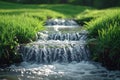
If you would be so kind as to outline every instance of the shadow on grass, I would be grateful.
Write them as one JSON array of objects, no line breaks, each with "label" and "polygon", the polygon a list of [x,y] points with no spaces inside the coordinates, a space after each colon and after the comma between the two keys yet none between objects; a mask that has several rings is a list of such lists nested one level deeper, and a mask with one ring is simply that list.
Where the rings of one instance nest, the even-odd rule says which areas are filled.
[{"label": "shadow on grass", "polygon": [[[0,9],[9,10],[14,10],[16,11],[6,12],[1,12],[0,10],[0,14],[17,14],[25,12],[25,9],[27,11],[31,10],[31,11],[35,12],[35,10],[38,11],[41,9],[46,9],[61,13],[67,16],[71,16],[74,17],[75,15],[80,13],[87,9],[92,9],[92,8],[84,6],[80,6],[65,4],[48,4],[42,5],[44,4],[40,5],[36,4],[38,5],[33,5],[29,4],[31,5],[25,4],[16,4],[12,3],[0,2]],[[22,9],[23,9],[24,11],[18,11]]]}]

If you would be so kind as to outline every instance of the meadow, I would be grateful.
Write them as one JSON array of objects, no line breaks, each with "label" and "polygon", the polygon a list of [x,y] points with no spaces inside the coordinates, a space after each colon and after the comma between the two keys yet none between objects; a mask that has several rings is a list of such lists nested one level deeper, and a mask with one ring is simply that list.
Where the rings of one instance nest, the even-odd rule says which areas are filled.
[{"label": "meadow", "polygon": [[[97,9],[85,6],[72,5],[68,4],[53,4],[55,5],[49,4],[40,4],[42,5],[36,4],[37,5],[29,4],[21,4],[9,3],[0,1],[0,61],[1,61],[0,65],[5,64],[17,63],[21,61],[20,58],[19,54],[16,51],[16,47],[21,44],[25,44],[35,40],[36,38],[36,33],[39,31],[45,30],[45,29],[44,25],[46,20],[49,18],[58,18],[75,19],[80,25],[84,26],[84,29],[87,29],[89,32],[89,37],[88,44],[90,47],[90,48],[92,55],[92,59],[99,62],[103,63],[104,66],[110,67],[110,69],[120,69],[120,58],[119,60],[120,54],[120,7],[111,8],[99,10]],[[113,59],[116,58],[116,60]],[[115,66],[116,64],[116,68]]]}]

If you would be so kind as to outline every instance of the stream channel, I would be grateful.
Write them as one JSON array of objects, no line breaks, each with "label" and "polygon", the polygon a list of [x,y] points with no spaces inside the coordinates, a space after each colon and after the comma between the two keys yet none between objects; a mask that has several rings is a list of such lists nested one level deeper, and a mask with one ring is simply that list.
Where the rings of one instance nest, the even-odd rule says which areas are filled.
[{"label": "stream channel", "polygon": [[22,55],[23,61],[22,63],[18,64],[11,65],[9,68],[5,69],[0,69],[0,80],[120,80],[120,71],[110,71],[103,67],[102,67],[100,63],[97,63],[90,60],[90,54],[88,46],[86,45],[87,37],[88,32],[84,30],[81,30],[81,26],[79,26],[76,22],[72,20],[56,19],[51,19],[46,22],[46,31],[38,32],[36,41],[29,43],[28,44],[19,46],[18,52]]}]

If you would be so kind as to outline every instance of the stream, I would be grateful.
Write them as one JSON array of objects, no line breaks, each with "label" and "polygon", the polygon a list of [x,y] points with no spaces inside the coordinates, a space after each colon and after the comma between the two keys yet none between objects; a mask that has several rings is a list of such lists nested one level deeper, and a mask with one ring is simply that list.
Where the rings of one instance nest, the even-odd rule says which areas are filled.
[{"label": "stream", "polygon": [[90,60],[90,53],[89,48],[86,44],[87,40],[87,36],[88,32],[84,30],[81,30],[82,27],[77,24],[74,20],[55,19],[51,19],[47,21],[46,22],[46,31],[38,32],[36,41],[29,43],[28,44],[19,46],[18,51],[22,56],[23,60],[23,62],[19,64],[14,64],[9,67],[5,69],[0,69],[0,80],[120,80],[120,71],[110,71],[103,67],[102,67],[100,63],[97,63]]}]

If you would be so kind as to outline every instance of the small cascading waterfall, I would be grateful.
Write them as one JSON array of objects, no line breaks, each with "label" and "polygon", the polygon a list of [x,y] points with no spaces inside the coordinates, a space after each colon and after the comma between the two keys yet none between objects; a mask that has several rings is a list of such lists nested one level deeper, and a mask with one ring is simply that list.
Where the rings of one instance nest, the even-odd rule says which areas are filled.
[{"label": "small cascading waterfall", "polygon": [[[52,29],[50,30],[48,29],[47,31],[39,32],[38,32],[37,36],[37,40],[28,44],[19,46],[18,52],[22,54],[22,57],[24,61],[22,63],[13,65],[10,66],[10,69],[6,70],[0,69],[0,80],[2,79],[3,80],[120,80],[120,71],[109,71],[103,67],[98,63],[89,60],[89,56],[90,56],[88,47],[86,45],[87,36],[87,32],[83,30],[81,31],[79,30],[80,28],[76,26],[77,27],[74,31],[73,29],[75,24],[74,21],[70,20],[71,21],[67,20],[55,19],[57,20],[50,20],[47,22],[47,26]],[[57,25],[57,27],[56,31],[53,31],[52,28],[54,26],[56,28],[55,25]],[[62,25],[65,25],[61,32],[61,30],[59,30],[58,26],[61,28]],[[70,27],[70,29],[66,30],[66,29]]]},{"label": "small cascading waterfall", "polygon": [[[78,31],[80,32],[74,31],[72,31],[72,28],[71,30],[62,32],[63,31],[50,31],[52,32],[48,31],[38,32],[37,37],[37,41],[23,46],[20,46],[19,51],[19,53],[21,53],[23,57],[23,60],[28,62],[41,63],[45,63],[60,62],[64,62],[68,63],[74,61],[79,62],[84,60],[85,61],[89,59],[88,56],[89,58],[89,52],[86,45],[87,33],[87,32],[83,30],[84,31]],[[57,21],[55,20],[54,24],[56,21],[57,24],[55,25],[59,25],[60,29],[62,25],[60,24],[61,22],[64,26],[67,23],[71,24],[68,26],[67,25],[65,26],[69,28],[70,25],[72,26],[76,24],[74,21],[70,20],[64,21],[66,20],[57,20]],[[52,21],[48,21],[48,24],[50,28],[50,25],[54,22]],[[78,25],[77,26],[78,28]]]},{"label": "small cascading waterfall", "polygon": [[88,60],[89,54],[89,52],[86,45],[85,44],[81,44],[77,41],[70,41],[72,42],[66,41],[49,41],[51,42],[50,44],[48,40],[48,42],[46,41],[39,41],[39,43],[38,41],[36,45],[36,43],[30,44],[26,46],[21,46],[19,52],[22,53],[23,57],[24,60],[30,62],[41,63],[45,63],[60,62],[70,62],[75,61],[79,62],[85,60],[85,61]]},{"label": "small cascading waterfall", "polygon": [[[56,32],[47,34],[49,33],[46,34],[45,32],[44,34],[40,32],[38,34],[38,39],[43,39],[46,38],[46,40],[59,40],[63,41],[66,40],[73,41],[86,40],[87,38],[87,33],[79,32],[66,33]],[[42,36],[43,34],[44,36]],[[45,36],[45,35],[46,35],[47,36]],[[45,38],[43,38],[43,37],[44,37]]]},{"label": "small cascading waterfall", "polygon": [[63,19],[50,19],[46,21],[46,26],[48,27],[52,27],[50,26],[54,27],[54,24],[56,26],[57,25],[63,27],[64,27],[64,28],[69,26],[70,27],[78,27],[79,26],[74,20],[70,19],[65,19],[67,20]]}]

